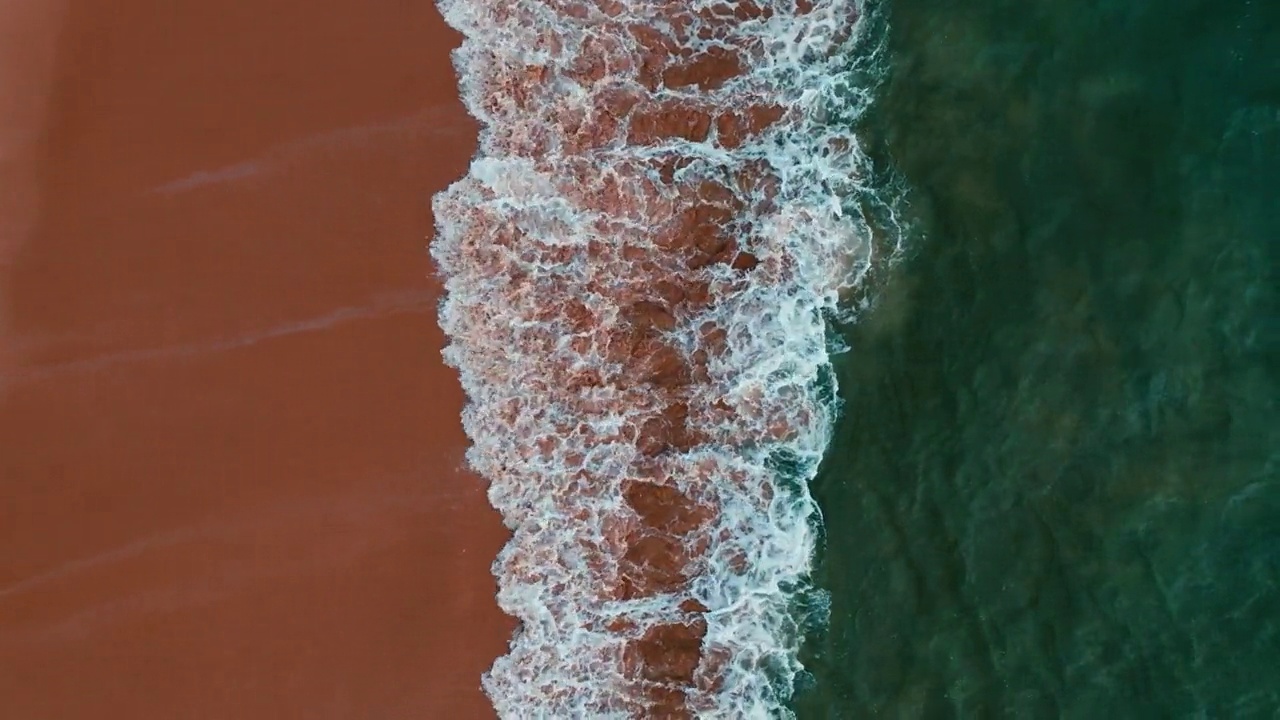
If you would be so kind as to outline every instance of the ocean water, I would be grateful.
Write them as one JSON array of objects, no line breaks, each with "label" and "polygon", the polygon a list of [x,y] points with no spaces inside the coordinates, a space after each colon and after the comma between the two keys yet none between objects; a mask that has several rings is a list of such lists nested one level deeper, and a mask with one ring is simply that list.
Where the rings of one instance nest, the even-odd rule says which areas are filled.
[{"label": "ocean water", "polygon": [[1272,0],[892,0],[875,4],[888,20],[885,82],[857,131],[878,167],[902,181],[910,250],[875,286],[876,306],[839,330],[850,349],[835,359],[843,411],[813,489],[826,526],[814,580],[829,592],[829,622],[804,645],[807,685],[792,704],[801,718],[1280,718],[1280,277],[1280,3]]},{"label": "ocean water", "polygon": [[442,14],[466,39],[454,56],[462,97],[482,130],[469,173],[433,200],[439,231],[431,251],[447,284],[439,318],[469,400],[462,419],[473,444],[467,456],[514,535],[494,563],[499,605],[521,625],[482,682],[500,717],[701,718],[836,717],[1275,717],[1280,701],[1272,667],[1280,664],[1280,481],[1277,477],[1277,241],[1280,231],[1280,6],[1243,0],[1142,2],[873,0],[671,0],[440,0]]}]

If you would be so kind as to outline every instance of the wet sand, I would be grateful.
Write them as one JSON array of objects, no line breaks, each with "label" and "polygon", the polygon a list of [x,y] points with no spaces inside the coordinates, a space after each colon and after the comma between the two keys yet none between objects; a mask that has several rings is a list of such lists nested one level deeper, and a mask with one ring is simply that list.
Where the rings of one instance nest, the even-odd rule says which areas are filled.
[{"label": "wet sand", "polygon": [[0,27],[29,29],[1,55],[5,82],[3,193],[0,440],[0,705],[13,718],[492,718],[478,678],[505,646],[512,624],[494,604],[489,564],[506,537],[479,479],[462,469],[465,441],[457,417],[463,399],[453,372],[442,365],[427,242],[431,194],[465,172],[476,127],[456,100],[448,50],[458,42],[429,2],[234,0],[214,4],[152,0],[75,0],[67,4],[0,0]]}]

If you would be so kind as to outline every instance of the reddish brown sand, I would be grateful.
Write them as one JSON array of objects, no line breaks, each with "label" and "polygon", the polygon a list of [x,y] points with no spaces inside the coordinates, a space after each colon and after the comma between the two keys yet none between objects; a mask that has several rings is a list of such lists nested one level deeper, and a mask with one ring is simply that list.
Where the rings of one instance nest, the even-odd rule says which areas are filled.
[{"label": "reddish brown sand", "polygon": [[0,0],[0,267],[3,272],[0,322],[0,716],[17,719],[491,718],[478,676],[504,648],[512,623],[495,608],[489,564],[506,536],[479,479],[463,471],[462,397],[453,372],[441,365],[427,243],[430,195],[464,172],[476,131],[456,98],[448,51],[458,41],[427,0],[69,0]]}]

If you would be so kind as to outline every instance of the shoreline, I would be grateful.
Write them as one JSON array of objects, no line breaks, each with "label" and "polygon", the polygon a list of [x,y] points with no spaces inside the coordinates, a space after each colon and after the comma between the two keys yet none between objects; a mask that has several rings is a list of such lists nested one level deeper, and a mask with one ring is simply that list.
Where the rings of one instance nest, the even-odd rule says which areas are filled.
[{"label": "shoreline", "polygon": [[834,116],[860,110],[847,96],[846,55],[860,36],[856,2],[718,5],[525,3],[500,6],[447,0],[444,16],[468,38],[456,55],[465,102],[483,126],[479,154],[465,179],[434,198],[442,232],[431,250],[449,280],[441,314],[448,361],[459,369],[470,403],[464,413],[473,466],[491,482],[489,496],[515,534],[495,562],[501,607],[522,621],[522,631],[484,680],[502,716],[729,717],[779,715],[801,669],[796,651],[805,621],[794,608],[812,594],[809,575],[821,519],[807,486],[824,454],[836,410],[825,328],[843,290],[859,284],[876,260],[869,233],[835,201],[852,187],[864,160],[849,125]]},{"label": "shoreline", "polygon": [[429,197],[465,173],[477,132],[458,100],[448,49],[461,41],[430,4],[354,3],[318,8],[295,0],[202,7],[136,1],[107,4],[70,2],[58,38],[38,159],[23,170],[44,202],[5,270],[4,396],[0,397],[0,466],[12,489],[0,523],[7,530],[0,568],[0,665],[15,669],[0,679],[0,700],[13,714],[35,717],[422,717],[493,718],[479,676],[505,648],[514,624],[496,606],[490,563],[508,535],[479,478],[463,469],[462,395],[455,372],[442,363],[434,309],[440,289],[425,248],[432,230]]}]

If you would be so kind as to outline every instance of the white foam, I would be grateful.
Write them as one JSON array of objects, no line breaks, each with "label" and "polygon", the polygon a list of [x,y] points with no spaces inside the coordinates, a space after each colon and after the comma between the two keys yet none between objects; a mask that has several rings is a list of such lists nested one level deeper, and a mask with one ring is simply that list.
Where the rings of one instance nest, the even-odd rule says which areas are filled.
[{"label": "white foam", "polygon": [[[850,126],[869,101],[869,90],[852,85],[862,18],[861,0],[815,0],[805,13],[791,0],[758,3],[766,11],[732,19],[734,5],[698,0],[662,4],[644,0],[439,0],[441,12],[466,38],[454,56],[464,100],[482,126],[479,149],[468,175],[434,198],[439,233],[432,250],[447,281],[440,323],[451,340],[445,359],[459,370],[469,401],[462,420],[473,443],[468,462],[490,482],[489,498],[515,534],[494,563],[501,608],[521,621],[521,629],[484,679],[485,689],[503,718],[633,717],[663,698],[700,717],[766,717],[782,714],[799,666],[800,633],[793,603],[808,587],[819,516],[807,488],[828,443],[836,410],[825,323],[880,258],[862,219],[844,201],[866,191],[866,160]],[[657,532],[627,498],[628,488],[674,487],[702,520]],[[657,628],[703,625],[697,670],[660,672],[640,646],[659,647]],[[716,55],[737,55],[741,69],[718,84],[683,86],[678,66]],[[681,557],[676,581],[643,562],[643,537]],[[754,109],[779,116],[753,134],[735,131],[728,116]],[[689,248],[688,238],[704,230],[735,239],[734,247]],[[655,133],[654,116],[686,115],[684,128]]]}]

